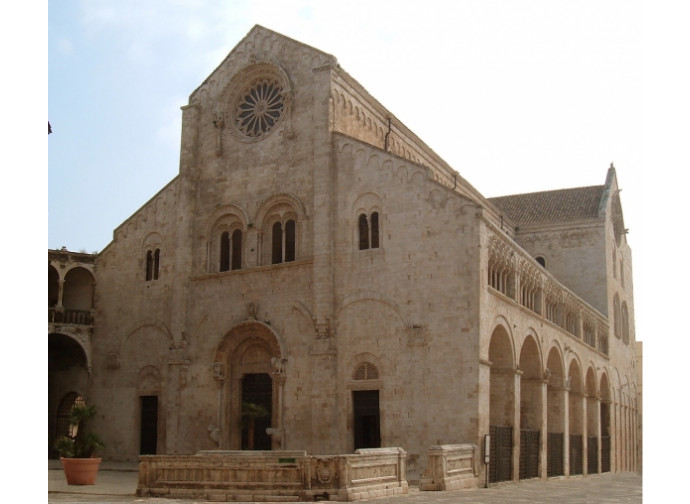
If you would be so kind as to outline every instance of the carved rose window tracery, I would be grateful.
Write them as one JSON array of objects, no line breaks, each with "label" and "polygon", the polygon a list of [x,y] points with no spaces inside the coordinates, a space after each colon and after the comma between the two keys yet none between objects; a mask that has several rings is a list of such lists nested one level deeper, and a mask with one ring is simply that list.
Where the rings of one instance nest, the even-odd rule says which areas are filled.
[{"label": "carved rose window tracery", "polygon": [[264,78],[254,82],[241,93],[236,106],[235,119],[238,129],[246,136],[252,138],[258,138],[270,132],[279,121],[285,108],[284,92],[279,82],[275,79]]}]

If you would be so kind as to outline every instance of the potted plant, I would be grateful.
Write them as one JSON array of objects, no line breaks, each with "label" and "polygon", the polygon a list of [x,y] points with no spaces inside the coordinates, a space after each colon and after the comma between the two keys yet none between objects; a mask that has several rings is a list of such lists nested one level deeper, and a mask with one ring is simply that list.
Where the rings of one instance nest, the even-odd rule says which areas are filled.
[{"label": "potted plant", "polygon": [[72,409],[70,416],[70,435],[64,436],[58,439],[55,444],[55,448],[59,453],[68,484],[73,485],[94,485],[101,460],[101,457],[94,457],[94,452],[104,446],[102,442],[97,435],[87,431],[86,422],[95,416],[95,407],[88,405],[75,405]]}]

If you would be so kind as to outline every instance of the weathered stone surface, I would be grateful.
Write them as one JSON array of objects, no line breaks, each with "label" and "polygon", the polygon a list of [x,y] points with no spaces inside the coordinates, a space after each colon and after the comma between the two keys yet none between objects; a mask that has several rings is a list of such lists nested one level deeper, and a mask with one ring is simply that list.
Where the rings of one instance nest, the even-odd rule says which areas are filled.
[{"label": "weathered stone surface", "polygon": [[[496,477],[517,480],[528,467],[521,467],[521,450],[539,476],[574,471],[627,470],[639,467],[641,412],[633,349],[635,335],[631,253],[626,241],[614,168],[609,169],[594,212],[555,212],[538,202],[554,199],[535,196],[523,204],[552,218],[530,221],[482,195],[350,77],[331,56],[257,25],[193,93],[183,110],[179,175],[116,229],[111,243],[95,257],[49,253],[49,318],[86,303],[93,324],[49,322],[49,331],[79,342],[84,365],[57,361],[50,374],[51,417],[68,392],[79,392],[99,407],[94,427],[104,435],[106,460],[137,460],[144,442],[159,455],[189,454],[208,449],[240,450],[249,446],[242,402],[261,402],[269,414],[256,420],[255,441],[268,450],[302,450],[336,457],[364,446],[400,446],[407,452],[406,479],[416,482],[427,465],[429,446],[467,444],[480,445],[496,427],[506,428],[503,463]],[[520,446],[524,431],[541,433],[535,447]],[[323,476],[332,465],[327,459],[312,459]],[[89,272],[89,282],[70,277],[80,268]],[[484,480],[488,467],[481,462],[472,469]],[[155,413],[142,413],[145,401],[156,401]],[[578,202],[578,194],[569,193],[558,201]]]}]

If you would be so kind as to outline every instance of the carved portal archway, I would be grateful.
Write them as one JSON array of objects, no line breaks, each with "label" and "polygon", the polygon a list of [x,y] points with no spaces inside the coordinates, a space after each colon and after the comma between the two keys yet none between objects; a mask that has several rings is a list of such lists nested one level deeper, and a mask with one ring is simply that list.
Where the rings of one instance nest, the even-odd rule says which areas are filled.
[{"label": "carved portal archway", "polygon": [[[286,355],[280,338],[269,326],[257,321],[248,321],[230,330],[222,340],[217,349],[214,361],[214,377],[220,384],[217,441],[220,449],[247,449],[247,436],[242,427],[242,409],[243,395],[251,395],[250,402],[260,402],[262,397],[270,397],[270,404],[261,405],[269,412],[269,417],[257,423],[256,435],[255,439],[257,448],[279,449],[285,446],[282,425],[282,402],[285,377]],[[270,441],[261,438],[266,436],[266,427],[270,432]]]}]

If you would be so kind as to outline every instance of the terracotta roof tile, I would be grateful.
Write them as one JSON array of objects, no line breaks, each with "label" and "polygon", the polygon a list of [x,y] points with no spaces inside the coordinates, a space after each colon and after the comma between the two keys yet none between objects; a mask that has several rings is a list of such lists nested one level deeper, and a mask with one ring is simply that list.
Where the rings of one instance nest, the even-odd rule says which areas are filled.
[{"label": "terracotta roof tile", "polygon": [[605,186],[595,186],[513,195],[492,198],[488,198],[497,208],[518,225],[543,224],[597,218],[599,214],[599,206]]}]

